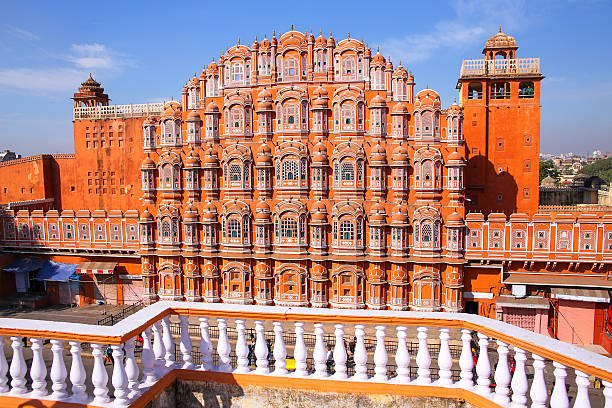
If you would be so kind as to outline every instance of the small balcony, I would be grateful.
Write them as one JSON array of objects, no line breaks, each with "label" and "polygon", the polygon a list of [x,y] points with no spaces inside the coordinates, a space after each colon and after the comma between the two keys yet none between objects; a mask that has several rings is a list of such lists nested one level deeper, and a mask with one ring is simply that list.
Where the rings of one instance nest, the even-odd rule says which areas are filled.
[{"label": "small balcony", "polygon": [[461,78],[475,76],[493,76],[516,75],[541,75],[540,64],[540,58],[519,58],[517,59],[501,59],[489,60],[481,59],[463,60],[461,71]]},{"label": "small balcony", "polygon": [[[0,318],[0,406],[37,406],[142,407],[151,402],[168,406],[168,395],[173,394],[173,406],[185,405],[176,392],[162,395],[174,383],[189,382],[183,390],[208,392],[217,385],[232,388],[227,396],[248,396],[258,386],[267,395],[304,393],[343,401],[356,393],[387,396],[403,403],[415,398],[464,401],[474,407],[569,407],[609,406],[612,402],[612,360],[577,347],[498,321],[468,314],[301,308],[160,301],[131,315],[111,327],[70,323],[51,325],[46,321]],[[10,348],[5,345],[4,336],[10,336]]]}]

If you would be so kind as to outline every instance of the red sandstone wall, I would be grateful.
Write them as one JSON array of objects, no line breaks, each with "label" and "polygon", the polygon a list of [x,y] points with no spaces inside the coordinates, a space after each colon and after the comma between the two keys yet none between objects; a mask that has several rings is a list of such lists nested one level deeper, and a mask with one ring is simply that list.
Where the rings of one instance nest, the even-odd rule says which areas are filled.
[{"label": "red sandstone wall", "polygon": [[41,155],[0,163],[0,204],[19,201],[36,200],[53,197],[53,190],[52,181],[50,176],[51,166],[51,157],[46,155]]}]

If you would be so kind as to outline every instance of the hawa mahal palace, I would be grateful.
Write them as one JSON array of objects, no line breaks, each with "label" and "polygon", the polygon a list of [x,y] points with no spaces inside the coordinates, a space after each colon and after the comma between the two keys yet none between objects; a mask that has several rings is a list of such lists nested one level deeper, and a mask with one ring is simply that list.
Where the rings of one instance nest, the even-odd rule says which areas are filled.
[{"label": "hawa mahal palace", "polygon": [[590,326],[581,340],[599,344],[609,298],[599,296],[612,285],[608,277],[612,260],[612,213],[596,208],[545,208],[538,206],[541,72],[539,58],[518,58],[516,39],[500,31],[486,41],[482,59],[463,60],[457,85],[458,102],[445,105],[435,90],[417,87],[414,74],[350,36],[342,40],[293,31],[248,45],[238,43],[183,84],[181,101],[136,105],[111,105],[103,87],[90,76],[74,95],[74,154],[42,155],[0,163],[0,248],[13,256],[36,256],[79,265],[79,303],[94,303],[104,287],[106,300],[129,303],[141,298],[146,304],[160,300],[335,308],[468,312],[496,318],[541,333],[551,333],[572,343],[570,320],[581,319]]}]

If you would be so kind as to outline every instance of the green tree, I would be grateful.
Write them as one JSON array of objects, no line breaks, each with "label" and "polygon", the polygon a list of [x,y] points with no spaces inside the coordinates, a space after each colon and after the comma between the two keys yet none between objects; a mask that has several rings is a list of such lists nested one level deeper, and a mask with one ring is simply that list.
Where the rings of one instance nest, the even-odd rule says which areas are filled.
[{"label": "green tree", "polygon": [[584,167],[579,172],[588,176],[597,176],[603,179],[609,184],[612,182],[612,156],[607,158],[598,160]]},{"label": "green tree", "polygon": [[553,178],[558,181],[560,178],[560,174],[559,170],[551,159],[546,161],[541,161],[539,169],[539,178],[540,184],[543,179],[549,176]]}]

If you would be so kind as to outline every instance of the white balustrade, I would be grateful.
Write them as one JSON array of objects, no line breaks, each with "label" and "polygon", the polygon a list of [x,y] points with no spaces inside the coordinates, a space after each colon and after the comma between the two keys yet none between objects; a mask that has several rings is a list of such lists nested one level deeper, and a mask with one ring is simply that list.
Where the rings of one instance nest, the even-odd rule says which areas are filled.
[{"label": "white balustrade", "polygon": [[575,370],[576,377],[577,393],[574,403],[573,408],[590,408],[591,406],[589,397],[588,390],[590,383],[589,379],[587,374],[579,370]]},{"label": "white balustrade", "polygon": [[155,358],[155,374],[157,378],[161,378],[165,374],[166,370],[165,365],[165,348],[163,340],[163,331],[162,326],[160,321],[158,321],[153,324],[152,329],[154,337],[153,344],[153,350]]},{"label": "white balustrade", "polygon": [[554,370],[554,375],[555,379],[553,391],[551,395],[550,402],[550,408],[570,408],[569,400],[567,392],[566,383],[566,379],[567,375],[566,368],[563,364],[557,362],[553,362]]},{"label": "white balustrade", "polygon": [[104,364],[103,355],[103,344],[93,343],[91,344],[92,350],[92,354],[94,358],[94,365],[92,370],[91,379],[92,384],[94,387],[94,392],[93,390],[94,398],[93,403],[99,405],[105,404],[109,402],[107,383],[108,383],[108,375]]},{"label": "white balustrade", "polygon": [[497,343],[498,362],[495,369],[494,380],[495,378],[495,394],[494,399],[499,405],[506,406],[510,403],[509,393],[509,387],[511,379],[511,376],[508,364],[508,357],[509,351],[506,343],[498,340]]},{"label": "white balustrade", "polygon": [[286,358],[287,354],[283,336],[283,329],[282,322],[276,321],[273,324],[275,336],[273,355],[275,359],[275,369],[273,372],[274,375],[285,375],[289,372],[286,368]]},{"label": "white balustrade", "polygon": [[476,367],[477,381],[476,392],[481,395],[487,397],[490,395],[490,382],[491,366],[488,354],[488,348],[489,342],[487,336],[481,333],[478,333],[479,343],[479,352]]},{"label": "white balustrade", "polygon": [[321,323],[314,323],[315,344],[313,352],[313,357],[315,365],[315,371],[312,377],[319,378],[325,378],[329,376],[327,369],[327,350],[324,338],[324,325]]},{"label": "white balustrade", "polygon": [[246,373],[250,372],[249,363],[249,350],[246,339],[245,332],[245,321],[241,319],[234,320],[236,324],[237,338],[235,349],[237,360],[237,368],[233,371],[236,373]]},{"label": "white balustrade", "polygon": [[71,399],[75,402],[83,403],[88,400],[85,383],[87,376],[82,359],[82,344],[78,341],[70,341],[71,364],[69,378],[72,385],[71,391],[72,395]]},{"label": "white balustrade", "polygon": [[141,354],[142,367],[143,375],[143,379],[142,384],[145,386],[149,386],[156,382],[158,378],[155,373],[154,365],[156,361],[155,353],[153,352],[151,344],[151,337],[152,331],[151,327],[147,327],[142,333],[143,343]]},{"label": "white balustrade", "polygon": [[68,394],[66,390],[67,385],[66,382],[67,371],[65,365],[63,352],[64,350],[64,340],[51,340],[50,342],[52,345],[51,350],[53,355],[52,364],[50,372],[50,377],[52,381],[52,387],[53,392],[51,398],[59,400],[67,398]]},{"label": "white balustrade", "polygon": [[385,346],[385,332],[386,326],[382,325],[375,326],[376,332],[376,346],[374,355],[375,371],[375,376],[372,378],[376,381],[385,382],[388,378],[386,373],[387,371],[387,365],[388,359],[387,352]]},{"label": "white balustrade", "polygon": [[[112,375],[113,399],[109,398],[108,377],[104,361],[106,345],[92,342],[93,368],[89,374],[85,369],[80,341],[68,341],[71,337],[57,335],[64,339],[51,339],[51,362],[45,360],[43,338],[30,337],[32,358],[25,359],[23,338],[16,335],[10,337],[12,352],[9,365],[4,354],[4,338],[0,335],[0,392],[21,398],[57,400],[90,405],[124,407],[135,401],[145,389],[153,385],[173,368],[209,370],[215,369],[212,363],[213,345],[210,338],[208,317],[199,317],[201,365],[197,367],[193,364],[193,349],[189,329],[188,315],[179,316],[181,364],[176,364],[172,351],[175,346],[170,329],[170,316],[166,314],[148,328],[140,327],[143,342],[142,353],[138,360],[134,354],[135,339],[118,334],[126,343],[111,345],[113,360]],[[546,408],[569,408],[570,402],[566,385],[568,365],[553,360],[554,374],[554,388],[545,375],[546,360],[555,354],[542,353],[547,357],[531,352],[529,334],[526,343],[534,362],[527,367],[527,352],[513,345],[515,369],[511,375],[508,331],[521,329],[507,328],[500,322],[493,322],[493,332],[505,333],[504,341],[496,340],[496,366],[489,361],[489,335],[467,329],[461,329],[460,380],[455,383],[452,378],[453,359],[451,353],[450,328],[439,327],[439,347],[436,353],[439,378],[433,385],[444,388],[459,387],[470,392],[474,392],[500,406],[512,408]],[[349,380],[359,382],[384,382],[421,385],[431,384],[431,348],[435,346],[428,342],[429,327],[417,326],[418,350],[414,357],[417,367],[417,376],[411,384],[410,366],[411,358],[407,342],[407,326],[394,326],[397,347],[394,355],[389,356],[386,348],[387,326],[380,324],[375,326],[376,345],[374,351],[366,349],[366,324],[354,324],[355,341],[353,354],[354,374]],[[288,353],[284,338],[283,322],[273,320],[274,342],[272,351],[266,339],[265,320],[254,320],[255,340],[247,338],[247,320],[235,319],[237,338],[235,344],[237,366],[234,372],[287,376],[286,358]],[[304,322],[296,321],[294,346],[295,371],[291,376],[299,378],[325,379],[333,356],[334,379],[347,380],[347,353],[345,341],[345,324],[334,323],[335,344],[330,358],[326,350],[324,323],[314,323],[313,373],[310,377],[306,362],[310,351],[305,344]],[[612,408],[612,382],[603,381],[604,390],[592,391],[588,373],[573,368],[576,373],[577,394],[572,407],[590,408],[589,392],[602,392],[607,408]],[[219,333],[216,349],[219,356],[218,371],[231,372],[230,356],[232,344],[228,337],[227,318],[217,317]],[[555,344],[570,358],[576,358],[568,350],[583,358],[584,362],[605,370],[606,362],[571,346],[549,343],[550,339],[543,338],[540,346],[554,351]],[[64,346],[67,340],[70,347],[71,361],[69,373],[71,388],[68,393]],[[397,368],[392,382],[387,375],[388,358],[394,358]],[[474,364],[472,337],[474,333],[478,336],[478,361]],[[374,377],[368,377],[369,350],[373,355]],[[99,327],[102,336],[116,336],[110,328]],[[93,386],[93,401],[85,390],[88,379]],[[272,373],[268,361],[271,352],[276,360]],[[491,376],[495,381],[495,393],[490,392]],[[31,393],[26,384],[26,374],[31,381]],[[475,367],[477,377],[475,387],[472,373]],[[10,374],[11,388],[7,383],[7,370]],[[533,373],[533,380],[528,380],[527,373]],[[254,355],[256,368],[251,371]],[[342,315],[351,311],[334,311]],[[77,338],[84,338],[82,331]]]},{"label": "white balustrade", "polygon": [[395,360],[397,368],[396,371],[397,375],[393,381],[399,384],[405,384],[410,382],[410,357],[406,342],[407,333],[406,332],[407,328],[404,326],[396,326],[398,344],[395,357]]},{"label": "white balustrade", "polygon": [[222,372],[231,372],[232,370],[230,356],[231,348],[227,334],[227,320],[224,318],[217,318],[219,334],[217,346],[217,352],[219,356],[218,370]]},{"label": "white balustrade", "polygon": [[256,341],[254,353],[256,358],[256,372],[262,374],[269,374],[268,361],[268,356],[269,352],[265,338],[264,325],[263,321],[259,320],[255,321]]},{"label": "white balustrade", "polygon": [[169,369],[173,368],[176,365],[175,347],[174,339],[171,332],[171,326],[170,318],[171,317],[167,316],[162,319],[161,323],[162,327],[162,338],[165,350],[165,367]]},{"label": "white balustrade", "polygon": [[365,335],[365,326],[358,323],[355,327],[355,333],[356,341],[354,353],[353,358],[355,365],[355,373],[352,379],[361,381],[365,381],[368,379],[367,370],[367,362],[368,358],[367,351],[365,345],[364,339]]},{"label": "white balustrade", "polygon": [[344,324],[334,324],[335,343],[333,352],[334,364],[334,368],[335,372],[332,378],[339,379],[347,379],[347,366],[346,368],[347,355],[344,343],[344,337],[343,339],[344,331]]},{"label": "white balustrade", "polygon": [[417,368],[417,378],[415,381],[416,384],[431,384],[430,371],[431,359],[429,351],[427,342],[428,336],[428,327],[417,327],[418,334],[417,335],[419,343],[418,349],[416,357]]},{"label": "white balustrade", "polygon": [[531,408],[546,408],[546,403],[548,398],[548,394],[544,376],[544,371],[545,365],[544,358],[536,354],[532,353],[533,362],[534,374],[530,391],[530,395],[532,402]]},{"label": "white balustrade", "polygon": [[128,385],[128,380],[123,360],[124,354],[122,345],[111,345],[113,361],[112,384],[114,388],[114,406],[125,406],[129,401],[128,396],[129,392]]},{"label": "white balustrade", "polygon": [[474,386],[473,377],[473,372],[474,364],[472,351],[471,346],[471,338],[472,340],[471,330],[467,329],[462,329],[461,331],[462,349],[459,360],[460,372],[460,380],[458,384],[462,387],[466,389],[470,389]]},{"label": "white balustrade", "polygon": [[515,363],[515,369],[511,383],[512,395],[510,408],[523,408],[527,407],[527,400],[528,402],[527,393],[529,388],[525,365],[527,358],[524,350],[514,346],[515,356],[514,355]]},{"label": "white balustrade", "polygon": [[125,357],[125,370],[128,382],[128,392],[129,390],[128,398],[131,399],[135,397],[139,392],[139,368],[134,354],[135,344],[135,337],[126,341],[124,345]]},{"label": "white balustrade", "polygon": [[212,352],[213,348],[209,333],[209,324],[208,317],[199,317],[201,337],[200,343],[201,363],[201,369],[209,371],[213,369],[213,365]]},{"label": "white balustrade", "polygon": [[27,370],[27,368],[23,354],[23,348],[22,337],[16,336],[11,336],[11,345],[13,352],[9,372],[12,378],[11,383],[11,389],[10,393],[14,395],[21,395],[27,392],[25,375]]},{"label": "white balustrade", "polygon": [[307,352],[304,340],[304,322],[294,322],[295,329],[296,341],[294,349],[295,369],[294,375],[297,377],[304,377],[308,375],[307,366],[306,359],[307,361]]},{"label": "white balustrade", "polygon": [[439,378],[436,382],[437,385],[443,386],[447,386],[452,385],[452,356],[450,352],[449,341],[450,336],[448,328],[440,328],[439,331],[440,344],[440,348],[438,356]]},{"label": "white balustrade", "polygon": [[31,395],[39,398],[48,395],[46,376],[47,376],[47,371],[42,352],[43,348],[43,340],[40,338],[30,338],[32,354],[32,362],[30,368],[30,377],[32,381],[32,393]]},{"label": "white balustrade", "polygon": [[5,393],[9,391],[8,380],[7,376],[8,368],[8,364],[6,360],[4,349],[4,336],[0,336],[0,393]]},{"label": "white balustrade", "polygon": [[[612,382],[604,381],[602,381],[604,388],[603,394],[605,399],[605,404],[604,408],[612,408]],[[552,403],[550,408],[555,408],[553,407],[552,407]]]},{"label": "white balustrade", "polygon": [[192,344],[189,332],[189,321],[188,316],[179,315],[180,327],[180,339],[179,348],[182,355],[183,364],[182,367],[184,369],[194,369],[195,367],[192,361]]}]

